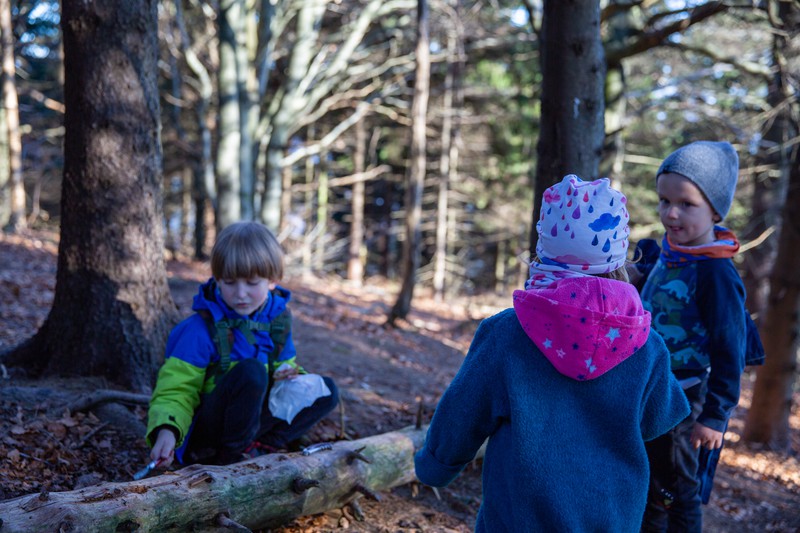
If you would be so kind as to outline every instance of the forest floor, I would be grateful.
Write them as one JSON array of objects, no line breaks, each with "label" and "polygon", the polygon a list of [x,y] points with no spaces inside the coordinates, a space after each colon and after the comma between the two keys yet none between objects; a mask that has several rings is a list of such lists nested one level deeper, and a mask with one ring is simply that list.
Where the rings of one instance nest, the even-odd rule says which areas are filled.
[{"label": "forest floor", "polygon": [[[509,305],[510,297],[487,296],[436,303],[422,291],[416,292],[410,316],[396,330],[382,327],[397,290],[380,280],[371,280],[360,288],[330,277],[304,277],[290,274],[283,284],[293,292],[294,335],[301,364],[310,371],[334,377],[340,387],[345,408],[342,429],[340,413],[333,413],[310,432],[312,440],[332,440],[343,430],[348,439],[357,439],[414,424],[421,401],[428,420],[437,400],[458,369],[479,321]],[[106,481],[126,481],[147,462],[147,448],[140,435],[108,423],[91,413],[57,412],[62,390],[91,391],[106,385],[93,380],[28,381],[0,367],[0,500],[43,491],[66,491]],[[749,372],[743,378],[744,394],[728,432],[711,500],[704,510],[706,532],[798,532],[800,525],[800,394],[794,394],[792,425],[792,452],[784,454],[760,450],[739,440],[754,378]],[[347,530],[361,532],[471,532],[481,497],[480,465],[476,462],[438,495],[426,487],[402,486],[383,494],[380,502],[363,502],[365,521],[356,521],[341,509],[298,519],[275,532],[288,533]],[[21,236],[0,235],[0,352],[32,335],[48,315],[55,288],[57,234],[31,232]],[[208,278],[208,264],[171,260],[168,265],[172,295],[182,314],[188,314],[198,283]],[[145,408],[131,407],[139,420],[144,421]]]}]

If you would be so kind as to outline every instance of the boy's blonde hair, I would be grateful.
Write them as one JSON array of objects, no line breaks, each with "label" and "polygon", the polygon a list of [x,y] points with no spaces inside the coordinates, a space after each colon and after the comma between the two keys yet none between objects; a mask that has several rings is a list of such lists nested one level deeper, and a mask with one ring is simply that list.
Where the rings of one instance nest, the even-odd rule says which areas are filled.
[{"label": "boy's blonde hair", "polygon": [[215,279],[249,279],[260,277],[275,282],[283,278],[283,265],[284,253],[274,234],[262,224],[255,222],[236,222],[226,227],[220,232],[212,249],[211,256],[211,270]]}]

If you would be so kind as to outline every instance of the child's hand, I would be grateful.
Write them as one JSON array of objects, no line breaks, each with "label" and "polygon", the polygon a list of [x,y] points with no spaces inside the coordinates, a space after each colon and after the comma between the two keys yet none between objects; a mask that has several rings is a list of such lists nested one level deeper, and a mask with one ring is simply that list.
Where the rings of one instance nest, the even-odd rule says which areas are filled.
[{"label": "child's hand", "polygon": [[695,423],[693,429],[690,439],[693,446],[696,449],[702,446],[710,450],[722,447],[723,437],[723,433],[707,427],[699,423]]},{"label": "child's hand", "polygon": [[286,368],[286,369],[274,371],[273,378],[276,381],[293,378],[299,375],[299,371],[295,368]]},{"label": "child's hand", "polygon": [[173,460],[176,441],[175,433],[171,430],[163,427],[159,432],[155,443],[151,451],[150,456],[151,460],[156,461],[160,459],[163,461],[159,464],[159,467],[164,468],[170,466]]}]

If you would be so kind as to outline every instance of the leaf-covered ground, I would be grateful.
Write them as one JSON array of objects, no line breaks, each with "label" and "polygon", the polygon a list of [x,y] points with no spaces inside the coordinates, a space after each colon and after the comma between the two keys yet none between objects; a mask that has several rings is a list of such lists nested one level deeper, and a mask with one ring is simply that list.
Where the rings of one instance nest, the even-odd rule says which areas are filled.
[{"label": "leaf-covered ground", "polygon": [[[359,289],[334,278],[288,275],[284,284],[293,291],[296,341],[302,364],[312,371],[334,377],[342,390],[344,412],[333,413],[312,431],[313,440],[332,440],[342,433],[354,439],[414,424],[420,401],[428,418],[439,396],[455,373],[479,321],[507,305],[509,297],[484,297],[437,303],[417,290],[412,314],[400,330],[384,329],[383,322],[397,290],[376,279]],[[89,413],[68,411],[65,394],[92,391],[107,385],[97,380],[56,380],[29,382],[0,367],[0,500],[43,491],[65,491],[102,482],[128,480],[147,460],[147,449],[141,437]],[[753,376],[744,377],[745,392],[728,434],[711,502],[705,509],[706,531],[800,531],[800,418],[798,414],[799,394],[794,401],[792,454],[778,454],[747,447],[739,438],[750,397]],[[357,521],[348,508],[296,520],[279,531],[286,533],[345,530],[367,532],[428,531],[432,532],[471,531],[480,498],[480,467],[477,463],[437,495],[428,487],[404,486],[383,495],[382,502],[363,502],[365,521]],[[46,233],[30,233],[22,236],[0,235],[0,350],[17,344],[33,334],[48,314],[55,287],[57,236]],[[186,314],[198,283],[208,278],[207,264],[175,261],[169,263],[170,283],[177,306]],[[131,404],[130,411],[143,422],[146,409]]]}]

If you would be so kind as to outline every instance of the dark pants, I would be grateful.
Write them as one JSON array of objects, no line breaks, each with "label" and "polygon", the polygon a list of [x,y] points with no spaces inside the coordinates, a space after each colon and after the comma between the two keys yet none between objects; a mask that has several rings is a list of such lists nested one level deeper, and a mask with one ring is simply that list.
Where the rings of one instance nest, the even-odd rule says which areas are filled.
[{"label": "dark pants", "polygon": [[268,407],[268,394],[270,382],[265,366],[254,359],[240,361],[221,378],[212,392],[204,396],[197,411],[187,449],[187,462],[197,461],[209,455],[211,449],[215,455],[210,462],[225,464],[240,460],[244,451],[255,441],[277,448],[283,448],[306,433],[310,428],[335,408],[338,403],[338,391],[333,379],[322,377],[332,394],[318,399],[312,405],[300,411],[289,425],[285,420],[273,417]]},{"label": "dark pants", "polygon": [[699,450],[693,447],[690,440],[693,427],[702,409],[705,392],[705,381],[684,391],[692,409],[691,414],[668,433],[646,443],[646,448],[650,465],[650,485],[647,504],[643,520],[642,532],[702,532],[702,513],[699,481],[697,475]]}]

